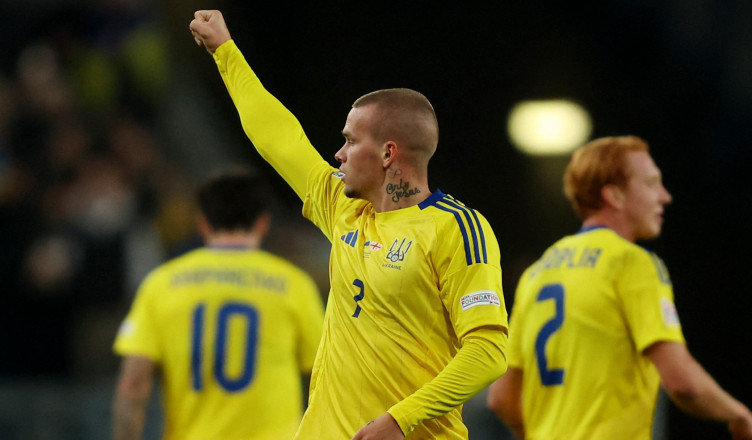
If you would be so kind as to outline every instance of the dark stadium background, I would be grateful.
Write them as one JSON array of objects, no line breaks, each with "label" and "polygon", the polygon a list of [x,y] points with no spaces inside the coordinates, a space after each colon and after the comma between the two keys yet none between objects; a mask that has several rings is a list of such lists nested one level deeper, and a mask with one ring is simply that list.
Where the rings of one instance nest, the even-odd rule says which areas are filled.
[{"label": "dark stadium background", "polygon": [[[169,52],[171,107],[156,105],[138,116],[162,135],[164,153],[196,181],[213,165],[235,161],[247,163],[270,175],[280,201],[281,227],[318,238],[313,247],[324,247],[313,228],[299,220],[299,207],[294,195],[250,149],[211,57],[194,45],[187,28],[195,8],[222,8],[234,39],[264,83],[299,119],[321,154],[330,160],[342,143],[340,132],[352,100],[367,92],[386,87],[411,87],[426,94],[437,110],[441,140],[428,177],[432,188],[441,188],[487,216],[500,240],[506,302],[511,306],[516,278],[553,240],[579,227],[560,190],[565,157],[541,158],[527,157],[512,148],[506,133],[506,115],[518,100],[565,98],[581,103],[593,116],[593,136],[635,134],[647,140],[675,202],[667,209],[662,237],[645,245],[663,257],[672,276],[678,309],[690,350],[727,391],[752,406],[752,387],[747,360],[752,343],[749,290],[752,280],[749,229],[752,219],[752,125],[749,121],[752,111],[752,2],[689,0],[471,2],[312,2],[298,6],[286,2],[172,1],[116,2],[139,10],[138,17],[159,27]],[[118,20],[118,9],[61,0],[38,0],[23,4],[0,1],[4,36],[0,43],[3,76],[12,76],[22,47],[60,34],[60,29],[87,37]],[[724,426],[696,420],[669,406],[668,429],[670,439],[728,438]],[[39,380],[6,358],[0,378],[6,384]],[[88,373],[69,368],[43,374],[45,384],[80,379]],[[278,235],[269,246],[294,258],[303,244],[290,243]],[[106,365],[94,374],[113,375],[114,358],[107,352],[89,361]],[[118,322],[132,292],[123,292],[109,318]],[[145,98],[125,93],[123,100],[137,103]],[[321,271],[325,264],[309,262],[310,271]],[[9,315],[17,302],[10,298],[5,309]],[[4,262],[15,250],[4,248]],[[45,322],[36,327],[43,335]]]}]

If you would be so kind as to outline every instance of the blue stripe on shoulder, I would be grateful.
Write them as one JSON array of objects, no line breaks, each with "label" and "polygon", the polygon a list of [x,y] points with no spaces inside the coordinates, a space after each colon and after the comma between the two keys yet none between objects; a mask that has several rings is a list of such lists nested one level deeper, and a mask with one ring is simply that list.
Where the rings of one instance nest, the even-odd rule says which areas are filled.
[{"label": "blue stripe on shoulder", "polygon": [[418,205],[421,210],[431,206],[435,205],[436,202],[440,200],[446,196],[439,188],[427,198]]},{"label": "blue stripe on shoulder", "polygon": [[[484,233],[476,211],[467,207],[452,197],[442,193],[439,189],[419,205],[421,209],[431,206],[453,214],[462,234],[465,250],[467,264],[470,265],[474,263],[487,263],[487,253]],[[464,215],[470,230],[469,236],[461,215]],[[473,252],[471,252],[470,243],[470,236],[472,237],[473,245]]]}]

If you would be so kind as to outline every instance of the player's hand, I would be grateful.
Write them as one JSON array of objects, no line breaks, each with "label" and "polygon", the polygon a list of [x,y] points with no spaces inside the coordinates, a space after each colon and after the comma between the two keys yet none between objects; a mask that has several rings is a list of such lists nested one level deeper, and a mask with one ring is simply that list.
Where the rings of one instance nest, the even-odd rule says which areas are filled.
[{"label": "player's hand", "polygon": [[203,46],[212,55],[218,47],[225,42],[231,39],[231,36],[221,12],[217,10],[199,10],[194,13],[194,18],[190,23],[189,28],[198,46]]},{"label": "player's hand", "polygon": [[396,421],[389,413],[385,413],[367,424],[356,433],[352,440],[401,440],[405,437]]},{"label": "player's hand", "polygon": [[745,417],[739,418],[728,423],[728,428],[731,433],[733,440],[752,440],[752,415],[749,414]]}]

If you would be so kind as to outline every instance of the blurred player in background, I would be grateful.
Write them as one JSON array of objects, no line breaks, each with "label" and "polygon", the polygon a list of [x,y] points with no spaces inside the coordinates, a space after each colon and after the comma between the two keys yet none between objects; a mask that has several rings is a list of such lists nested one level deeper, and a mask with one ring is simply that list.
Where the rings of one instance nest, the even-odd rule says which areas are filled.
[{"label": "blurred player in background", "polygon": [[222,175],[205,182],[197,192],[200,214],[197,225],[206,245],[159,266],[143,281],[130,311],[119,331],[114,346],[116,352],[124,357],[113,406],[113,433],[116,440],[141,438],[154,376],[160,373],[165,415],[164,439],[291,439],[299,425],[304,404],[302,378],[311,371],[323,324],[323,307],[319,292],[311,277],[287,261],[259,248],[270,224],[266,186],[257,178],[241,171]]},{"label": "blurred player in background", "polygon": [[688,352],[675,307],[671,281],[662,260],[653,253],[635,244],[636,240],[656,238],[661,231],[664,208],[673,199],[662,183],[660,171],[650,156],[647,144],[636,136],[598,138],[575,152],[565,172],[565,192],[583,223],[581,231],[556,242],[522,276],[517,287],[511,322],[509,372],[491,385],[487,403],[520,439],[569,439],[650,440],[659,384],[663,386],[674,403],[689,414],[727,423],[734,439],[752,439],[752,415],[747,407],[727,394]]},{"label": "blurred player in background", "polygon": [[406,89],[390,89],[373,92],[355,101],[343,129],[345,144],[334,156],[341,164],[339,169],[331,167],[311,145],[297,119],[263,87],[232,40],[220,11],[197,11],[190,27],[196,42],[211,53],[237,109],[246,133],[261,155],[270,162],[303,201],[303,214],[323,231],[332,244],[330,263],[331,283],[322,342],[314,367],[309,404],[296,437],[304,440],[357,439],[466,439],[468,434],[461,415],[462,404],[505,372],[507,317],[502,294],[500,252],[495,236],[484,216],[438,190],[429,191],[426,167],[438,144],[438,127],[433,107],[421,93]]}]

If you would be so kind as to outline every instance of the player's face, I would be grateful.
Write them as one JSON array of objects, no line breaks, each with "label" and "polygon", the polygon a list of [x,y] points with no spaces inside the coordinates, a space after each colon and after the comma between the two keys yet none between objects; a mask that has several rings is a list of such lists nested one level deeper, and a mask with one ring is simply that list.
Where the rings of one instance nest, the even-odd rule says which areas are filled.
[{"label": "player's face", "polygon": [[383,146],[371,138],[370,125],[373,115],[373,106],[352,108],[348,115],[345,126],[342,132],[346,142],[335,155],[336,160],[340,162],[340,170],[344,175],[343,180],[345,184],[345,195],[352,198],[370,199],[382,187],[384,176],[383,159],[382,154]]},{"label": "player's face", "polygon": [[645,152],[630,152],[627,157],[628,165],[627,169],[629,178],[624,192],[625,196],[625,213],[632,230],[632,235],[635,240],[655,238],[660,234],[663,221],[664,206],[672,201],[672,197],[663,185],[660,171],[649,154]]}]

